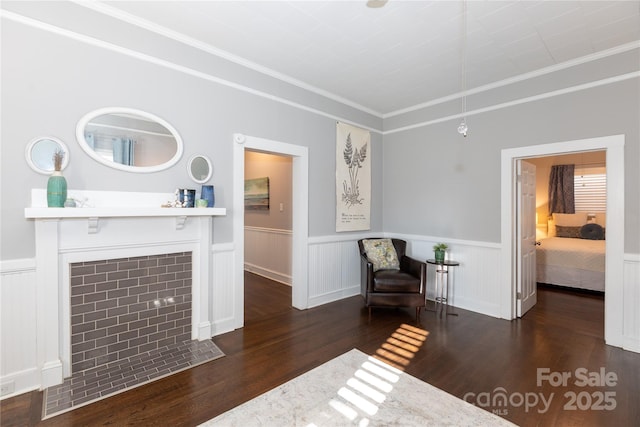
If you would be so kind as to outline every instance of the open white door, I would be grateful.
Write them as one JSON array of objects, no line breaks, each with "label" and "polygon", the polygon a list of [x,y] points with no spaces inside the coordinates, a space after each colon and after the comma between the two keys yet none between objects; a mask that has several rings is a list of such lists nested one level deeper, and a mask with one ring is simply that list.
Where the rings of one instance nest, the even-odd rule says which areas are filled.
[{"label": "open white door", "polygon": [[517,291],[518,295],[517,302],[517,316],[522,317],[529,309],[535,305],[537,300],[536,269],[536,221],[535,217],[536,201],[536,166],[522,160],[517,160],[517,175],[518,179],[517,192],[517,213],[516,217],[517,237],[516,241],[517,249]]}]

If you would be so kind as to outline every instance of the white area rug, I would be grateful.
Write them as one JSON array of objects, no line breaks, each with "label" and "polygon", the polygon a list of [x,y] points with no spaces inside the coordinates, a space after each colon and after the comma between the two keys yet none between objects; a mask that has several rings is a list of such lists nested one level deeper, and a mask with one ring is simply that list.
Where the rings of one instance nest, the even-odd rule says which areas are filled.
[{"label": "white area rug", "polygon": [[201,425],[205,427],[234,426],[242,427],[255,426],[343,426],[347,425],[368,426],[513,426],[514,424],[466,402],[361,352],[354,349]]}]

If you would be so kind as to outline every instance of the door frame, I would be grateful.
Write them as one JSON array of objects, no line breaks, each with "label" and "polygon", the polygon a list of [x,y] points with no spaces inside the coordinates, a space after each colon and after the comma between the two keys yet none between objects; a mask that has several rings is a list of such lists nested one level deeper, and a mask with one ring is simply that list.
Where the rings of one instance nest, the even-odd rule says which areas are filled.
[{"label": "door frame", "polygon": [[517,159],[574,153],[589,151],[606,151],[607,183],[607,212],[606,227],[607,231],[605,265],[605,342],[610,345],[623,347],[624,307],[623,303],[624,239],[624,135],[609,136],[514,148],[501,150],[501,251],[500,316],[510,320],[516,318],[516,247],[515,243],[516,235],[516,170],[515,163]]},{"label": "door frame", "polygon": [[234,299],[237,327],[244,326],[244,186],[245,150],[257,151],[277,155],[288,156],[292,158],[292,302],[293,308],[302,309],[308,308],[308,154],[307,147],[236,133],[233,137],[233,156],[234,160],[233,169],[233,238],[235,255],[234,260]]}]

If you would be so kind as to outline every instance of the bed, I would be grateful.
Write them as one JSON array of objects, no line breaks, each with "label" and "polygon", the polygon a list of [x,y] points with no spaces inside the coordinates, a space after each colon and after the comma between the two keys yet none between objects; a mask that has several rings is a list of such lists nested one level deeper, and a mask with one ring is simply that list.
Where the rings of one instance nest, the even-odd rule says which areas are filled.
[{"label": "bed", "polygon": [[[605,252],[604,227],[593,219],[588,223],[586,213],[582,214],[555,214],[548,226],[548,237],[537,240],[539,244],[536,248],[537,282],[541,283],[597,291],[605,291]],[[600,213],[599,222],[605,223],[605,213]]]}]

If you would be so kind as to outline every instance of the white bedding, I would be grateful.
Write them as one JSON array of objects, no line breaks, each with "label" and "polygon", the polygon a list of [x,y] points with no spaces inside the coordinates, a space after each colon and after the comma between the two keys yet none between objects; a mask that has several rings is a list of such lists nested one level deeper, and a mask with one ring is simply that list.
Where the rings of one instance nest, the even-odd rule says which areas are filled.
[{"label": "white bedding", "polygon": [[605,257],[605,241],[584,239],[556,237],[551,237],[540,240],[540,245],[536,247],[537,282],[593,290],[604,291]]}]

